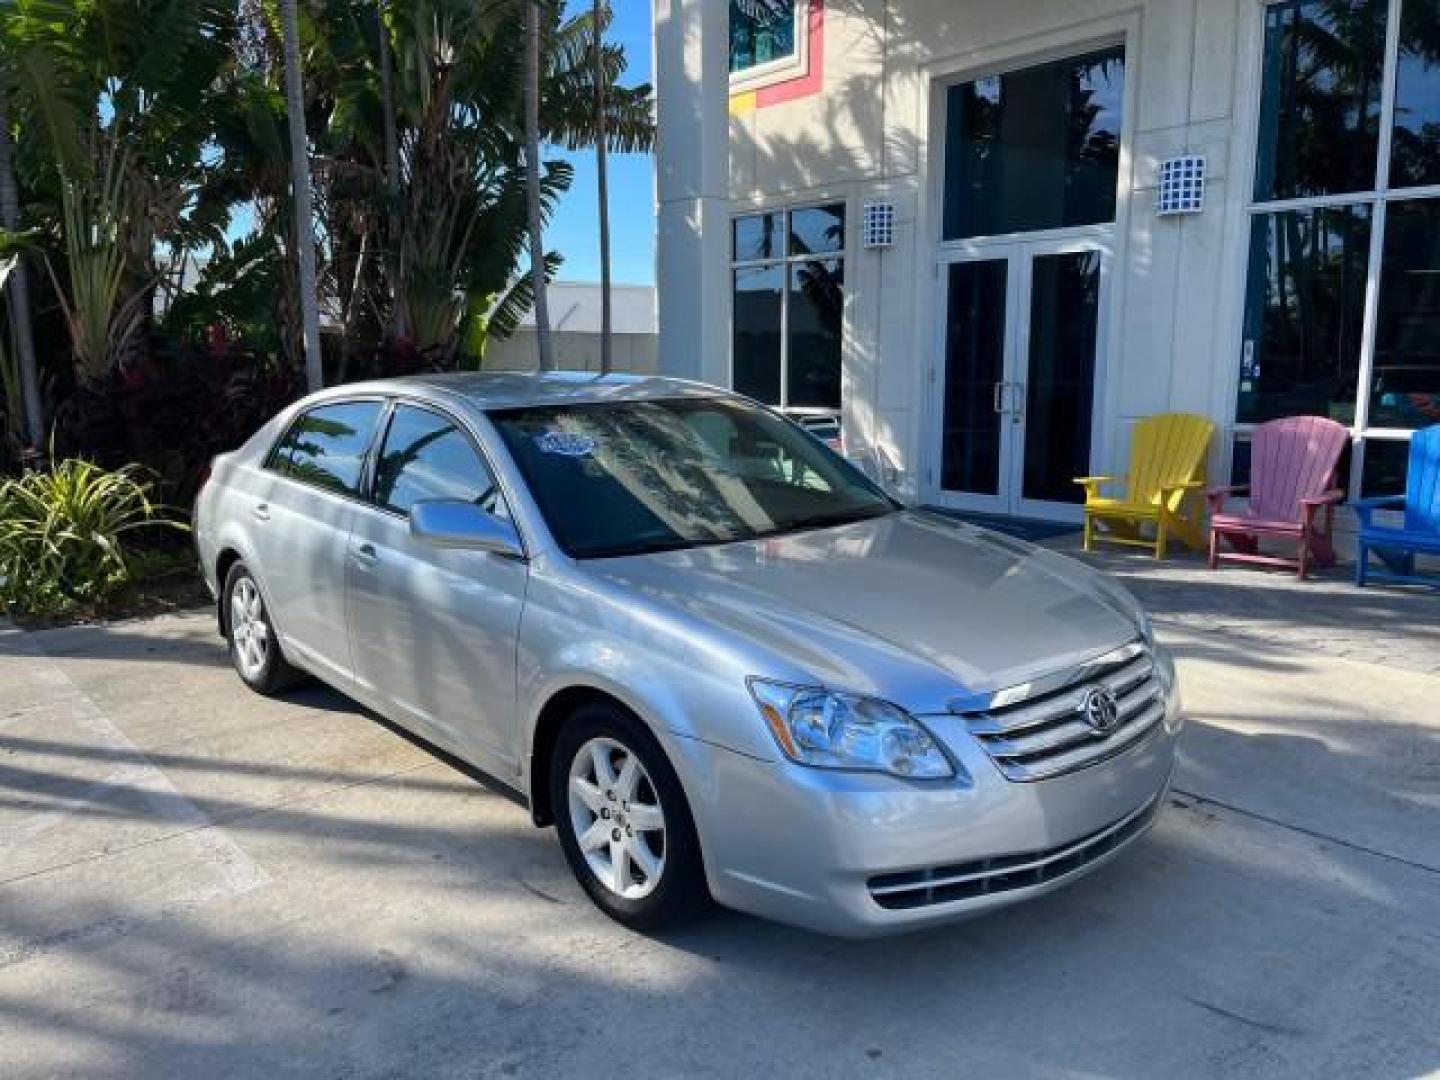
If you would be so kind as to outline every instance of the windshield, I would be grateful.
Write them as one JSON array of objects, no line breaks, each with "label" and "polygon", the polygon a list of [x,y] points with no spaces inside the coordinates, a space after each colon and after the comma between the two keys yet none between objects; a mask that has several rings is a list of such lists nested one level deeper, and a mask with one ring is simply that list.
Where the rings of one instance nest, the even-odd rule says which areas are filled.
[{"label": "windshield", "polygon": [[490,414],[561,547],[574,558],[600,558],[743,540],[877,517],[894,511],[898,506],[854,468],[800,428],[761,408],[733,398],[707,398],[539,406],[497,411]]}]

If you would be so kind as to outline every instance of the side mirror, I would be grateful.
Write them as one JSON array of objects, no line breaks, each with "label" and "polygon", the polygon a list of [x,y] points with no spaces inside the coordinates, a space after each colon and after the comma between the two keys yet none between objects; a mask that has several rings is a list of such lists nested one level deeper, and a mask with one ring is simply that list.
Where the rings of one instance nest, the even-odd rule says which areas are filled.
[{"label": "side mirror", "polygon": [[439,548],[482,551],[512,558],[524,558],[524,553],[517,531],[511,523],[485,511],[465,500],[423,500],[412,507],[409,517],[411,536]]}]

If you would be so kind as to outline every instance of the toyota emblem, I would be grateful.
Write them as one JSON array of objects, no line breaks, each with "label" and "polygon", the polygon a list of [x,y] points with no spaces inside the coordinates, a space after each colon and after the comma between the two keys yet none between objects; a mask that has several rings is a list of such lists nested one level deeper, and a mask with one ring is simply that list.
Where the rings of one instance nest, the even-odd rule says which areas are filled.
[{"label": "toyota emblem", "polygon": [[1120,720],[1119,705],[1115,694],[1107,687],[1097,687],[1090,690],[1085,697],[1081,709],[1084,721],[1097,734],[1108,734],[1118,726]]}]

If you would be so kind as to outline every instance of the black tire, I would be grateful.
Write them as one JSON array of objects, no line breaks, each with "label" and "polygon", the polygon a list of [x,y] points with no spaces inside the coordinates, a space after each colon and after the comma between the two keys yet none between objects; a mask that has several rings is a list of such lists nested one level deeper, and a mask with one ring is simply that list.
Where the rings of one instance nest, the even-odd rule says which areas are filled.
[{"label": "black tire", "polygon": [[[244,683],[256,693],[271,696],[303,679],[304,674],[288,663],[282,652],[272,619],[255,578],[242,561],[236,561],[226,575],[221,601],[224,606],[226,636],[232,665]],[[267,640],[262,664],[253,663],[253,653],[246,657],[244,643],[237,635],[234,605],[237,593],[249,585],[267,633]]]},{"label": "black tire", "polygon": [[[697,832],[683,789],[663,750],[642,722],[621,708],[601,703],[581,706],[560,730],[551,760],[550,792],[557,831],[564,854],[576,878],[597,907],[618,922],[636,931],[651,932],[677,927],[700,916],[711,904]],[[570,770],[578,755],[596,739],[611,741],[624,753],[635,755],[646,775],[642,780],[643,801],[655,798],[663,815],[663,859],[654,889],[642,897],[628,898],[604,883],[582,851],[570,802]]]}]

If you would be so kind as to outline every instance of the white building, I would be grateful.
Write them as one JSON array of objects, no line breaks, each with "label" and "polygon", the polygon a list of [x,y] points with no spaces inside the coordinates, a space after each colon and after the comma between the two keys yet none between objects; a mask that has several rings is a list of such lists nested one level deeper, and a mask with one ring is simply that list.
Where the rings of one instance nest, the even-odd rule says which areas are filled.
[{"label": "white building", "polygon": [[[841,408],[849,445],[879,450],[896,491],[929,504],[1061,520],[1078,516],[1076,476],[1124,471],[1133,421],[1162,411],[1200,412],[1218,422],[1210,478],[1244,481],[1248,434],[1259,421],[1300,412],[1330,416],[1352,427],[1355,445],[1343,478],[1352,494],[1400,491],[1409,431],[1440,420],[1440,0],[654,0],[659,103],[659,264],[661,353],[666,370],[735,386],[781,405]],[[1165,168],[1176,183],[1160,198]]]},{"label": "white building", "polygon": [[[547,297],[557,366],[563,370],[598,370],[600,362],[601,320],[601,292],[598,283],[556,282],[548,286]],[[654,373],[658,368],[658,334],[656,318],[656,292],[653,286],[619,285],[612,286],[612,355],[614,371],[636,373]],[[534,314],[530,310],[510,338],[492,342],[487,349],[484,364],[486,370],[535,370],[538,358]]]}]

